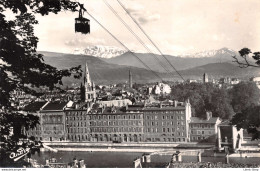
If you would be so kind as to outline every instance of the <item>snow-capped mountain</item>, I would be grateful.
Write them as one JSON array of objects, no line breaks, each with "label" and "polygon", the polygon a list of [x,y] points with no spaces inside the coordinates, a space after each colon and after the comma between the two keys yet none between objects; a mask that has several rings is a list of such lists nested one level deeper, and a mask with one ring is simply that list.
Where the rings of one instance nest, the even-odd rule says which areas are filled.
[{"label": "snow-capped mountain", "polygon": [[80,49],[78,48],[73,51],[73,54],[78,54],[92,56],[104,58],[112,58],[123,54],[128,51],[124,50],[123,50],[117,47],[108,46],[104,46],[98,45],[96,46],[87,46],[86,48]]},{"label": "snow-capped mountain", "polygon": [[222,49],[214,50],[204,51],[196,53],[190,54],[184,54],[178,55],[178,57],[189,58],[197,58],[212,57],[220,55],[234,55],[237,53],[233,50],[228,48],[220,48]]}]

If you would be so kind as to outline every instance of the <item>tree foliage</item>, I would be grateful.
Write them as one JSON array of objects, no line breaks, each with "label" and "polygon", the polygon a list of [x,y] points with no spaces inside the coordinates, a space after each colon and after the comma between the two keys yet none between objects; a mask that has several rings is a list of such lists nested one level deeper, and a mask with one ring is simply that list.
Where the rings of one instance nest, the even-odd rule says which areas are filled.
[{"label": "tree foliage", "polygon": [[231,103],[231,104],[233,108],[236,113],[240,112],[245,109],[251,106],[254,106],[259,105],[260,95],[259,89],[258,88],[254,82],[242,82],[234,86],[230,91]]},{"label": "tree foliage", "polygon": [[[236,62],[239,66],[240,68],[255,67],[260,67],[260,52],[253,52],[248,48],[244,48],[239,51],[240,58],[239,58],[236,56],[232,56],[234,59],[233,63],[234,62]],[[241,59],[243,60],[240,60]]]},{"label": "tree foliage", "polygon": [[236,126],[238,130],[242,128],[248,131],[248,133],[251,133],[252,135],[252,140],[259,139],[260,139],[260,106],[251,106],[247,108],[242,110],[242,112],[240,112],[233,116],[232,120],[231,121],[232,124],[236,125]]},{"label": "tree foliage", "polygon": [[252,134],[252,140],[260,138],[260,131],[259,126],[260,122],[259,117],[260,119],[260,105],[259,107],[260,94],[259,90],[254,82],[243,82],[234,86],[232,90],[230,91],[231,103],[236,113],[233,117],[231,121],[231,123],[237,127],[239,129],[243,128],[247,130],[247,132]]},{"label": "tree foliage", "polygon": [[[82,74],[81,66],[74,67],[69,69],[60,70],[50,65],[44,63],[43,55],[37,53],[37,47],[38,39],[34,34],[34,25],[39,23],[38,22],[35,17],[36,14],[47,15],[52,12],[56,14],[64,10],[76,11],[77,3],[66,0],[1,0],[0,3],[0,111],[2,108],[2,112],[0,116],[1,128],[0,132],[1,144],[1,154],[14,149],[19,138],[25,138],[21,131],[22,127],[26,129],[35,127],[38,122],[38,117],[31,115],[24,115],[18,114],[12,109],[9,101],[10,97],[10,92],[16,89],[18,89],[31,94],[38,95],[34,88],[43,87],[53,89],[59,89],[62,84],[62,78],[65,77],[74,76],[74,78],[80,78]],[[14,128],[14,135],[9,137],[10,127]],[[14,16],[15,19],[7,20],[6,14]]]},{"label": "tree foliage", "polygon": [[211,83],[203,84],[196,83],[193,83],[189,84],[179,84],[172,87],[172,93],[171,91],[172,98],[180,101],[184,101],[188,99],[189,99],[192,106],[192,110],[193,116],[196,116],[201,118],[205,118],[206,116],[206,111],[212,111],[213,115],[213,116],[218,117],[225,119],[227,119],[231,117],[234,113],[232,108],[230,105],[230,100],[226,89],[220,89],[216,87],[212,84]]}]

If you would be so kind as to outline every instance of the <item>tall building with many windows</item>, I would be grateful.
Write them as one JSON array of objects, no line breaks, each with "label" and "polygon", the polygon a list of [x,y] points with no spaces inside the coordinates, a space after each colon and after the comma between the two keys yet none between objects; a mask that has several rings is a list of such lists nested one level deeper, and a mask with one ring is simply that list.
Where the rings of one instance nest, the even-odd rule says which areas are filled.
[{"label": "tall building with many windows", "polygon": [[143,141],[143,113],[130,113],[122,111],[118,108],[112,107],[108,107],[104,108],[101,108],[101,111],[95,113],[89,112],[82,110],[69,110],[65,111],[66,116],[67,136],[68,141],[80,141],[101,142],[105,142],[109,141],[118,142],[136,142]]},{"label": "tall building with many windows", "polygon": [[191,116],[191,106],[188,100],[186,103],[174,101],[176,102],[170,102],[157,104],[147,105],[139,108],[136,106],[128,107],[127,111],[132,112],[142,112],[144,115],[144,141],[149,142],[189,142],[189,124]]}]

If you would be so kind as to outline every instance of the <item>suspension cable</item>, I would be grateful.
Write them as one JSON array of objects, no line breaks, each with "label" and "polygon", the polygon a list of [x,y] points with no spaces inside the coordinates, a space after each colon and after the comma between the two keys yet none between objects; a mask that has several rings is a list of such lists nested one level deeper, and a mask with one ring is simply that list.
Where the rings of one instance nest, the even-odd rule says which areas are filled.
[{"label": "suspension cable", "polygon": [[167,58],[161,51],[158,47],[151,39],[149,35],[147,34],[146,33],[136,20],[134,19],[130,13],[120,1],[121,0],[117,0],[117,1],[120,5],[126,12],[130,17],[136,24],[139,28],[145,35],[154,46],[158,51],[164,58],[165,60],[166,58],[167,63],[171,65],[171,66],[181,78],[185,81],[185,79],[183,77],[171,63]]}]

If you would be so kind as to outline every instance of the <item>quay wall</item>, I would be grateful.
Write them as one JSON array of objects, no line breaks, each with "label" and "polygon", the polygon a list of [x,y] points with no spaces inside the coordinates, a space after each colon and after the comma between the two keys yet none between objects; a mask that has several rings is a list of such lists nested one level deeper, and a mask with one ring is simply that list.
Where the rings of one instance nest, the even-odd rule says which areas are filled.
[{"label": "quay wall", "polygon": [[192,152],[187,154],[193,155],[192,151],[196,151],[194,154],[204,149],[212,148],[214,146],[210,145],[196,145],[196,143],[185,144],[171,143],[103,143],[73,142],[45,142],[44,144],[49,146],[60,151],[103,151],[124,152],[159,152],[163,155],[164,154],[173,153],[177,151],[188,151]]}]

